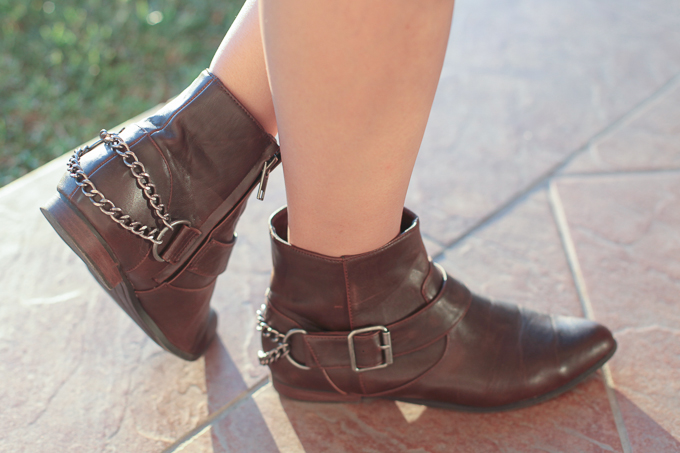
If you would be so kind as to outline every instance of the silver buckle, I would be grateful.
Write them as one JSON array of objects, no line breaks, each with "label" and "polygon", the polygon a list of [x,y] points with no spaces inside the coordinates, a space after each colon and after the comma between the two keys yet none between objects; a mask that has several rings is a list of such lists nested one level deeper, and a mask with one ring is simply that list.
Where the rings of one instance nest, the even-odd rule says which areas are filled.
[{"label": "silver buckle", "polygon": [[[373,326],[354,330],[348,335],[348,343],[351,366],[354,372],[362,372],[385,368],[393,363],[393,355],[390,331],[384,326]],[[355,350],[353,338],[356,335],[375,331],[381,331],[381,344],[379,347],[383,350],[384,358],[384,362],[376,366],[360,368],[357,366]]]},{"label": "silver buckle", "polygon": [[285,356],[291,364],[300,369],[305,370],[310,370],[311,368],[305,365],[299,363],[292,358],[290,352],[290,347],[288,341],[291,336],[295,334],[307,334],[306,330],[300,329],[290,329],[286,334],[283,340],[283,344],[288,346],[286,353],[285,351]]}]

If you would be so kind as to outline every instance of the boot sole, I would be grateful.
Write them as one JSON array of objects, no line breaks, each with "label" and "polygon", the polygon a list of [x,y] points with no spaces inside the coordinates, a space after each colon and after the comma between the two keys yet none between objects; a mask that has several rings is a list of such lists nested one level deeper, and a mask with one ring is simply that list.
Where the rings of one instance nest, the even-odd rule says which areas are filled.
[{"label": "boot sole", "polygon": [[[89,270],[98,282],[115,301],[151,339],[164,349],[185,360],[192,361],[197,360],[207,348],[214,337],[214,329],[211,337],[205,342],[205,346],[200,352],[193,354],[180,350],[169,341],[144,309],[136,295],[133,287],[122,270],[114,254],[100,235],[84,216],[64,197],[58,193],[45,206],[40,208],[41,212],[66,244],[70,247],[87,266]],[[217,315],[212,309],[208,325],[215,325]]]},{"label": "boot sole", "polygon": [[605,364],[614,354],[617,348],[616,344],[611,352],[588,370],[568,383],[552,391],[537,397],[502,406],[484,407],[467,406],[428,400],[382,397],[364,397],[352,394],[344,395],[329,392],[317,391],[294,387],[277,380],[272,376],[272,384],[279,394],[292,399],[310,402],[336,402],[340,403],[359,402],[363,400],[382,399],[397,401],[462,412],[480,413],[501,412],[520,409],[542,403],[557,397],[569,391],[587,379]]}]

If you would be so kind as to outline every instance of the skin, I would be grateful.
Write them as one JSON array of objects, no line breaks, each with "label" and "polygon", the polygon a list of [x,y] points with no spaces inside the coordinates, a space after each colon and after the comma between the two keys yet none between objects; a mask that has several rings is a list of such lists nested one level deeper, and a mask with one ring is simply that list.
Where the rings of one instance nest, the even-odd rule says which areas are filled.
[{"label": "skin", "polygon": [[[397,236],[407,189],[434,97],[447,45],[453,9],[453,0],[355,0],[329,1],[307,0],[262,0],[248,3],[220,47],[211,68],[270,132],[278,128],[287,194],[290,242],[301,248],[330,256],[354,255],[379,248]],[[253,16],[259,5],[260,28]]]},{"label": "skin", "polygon": [[258,2],[254,0],[247,0],[219,47],[211,63],[209,70],[216,75],[263,127],[268,132],[272,135],[277,135],[277,127],[272,98],[267,75],[264,57],[258,12]]}]

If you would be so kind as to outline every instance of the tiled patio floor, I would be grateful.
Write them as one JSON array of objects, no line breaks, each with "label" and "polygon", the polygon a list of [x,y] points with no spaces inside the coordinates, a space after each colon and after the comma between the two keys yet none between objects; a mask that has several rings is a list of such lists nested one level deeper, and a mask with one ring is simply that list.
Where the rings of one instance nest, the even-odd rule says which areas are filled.
[{"label": "tiled patio floor", "polygon": [[41,216],[37,208],[50,197],[65,167],[63,157],[0,190],[0,412],[0,451],[7,452],[251,452],[289,451],[444,452],[680,452],[680,4],[675,0],[555,0],[459,0],[441,83],[406,204],[420,214],[431,255],[475,291],[545,311],[591,317],[614,329],[620,348],[607,367],[571,392],[548,403],[514,412],[482,415],[453,412],[379,400],[358,404],[309,404],[278,397],[256,357],[259,344],[254,315],[268,282],[270,265],[266,218],[285,201],[281,171],[273,175],[264,204],[253,199],[238,228],[240,238],[227,271],[219,280],[213,303],[220,316],[219,336],[203,359],[190,364],[162,351],[103,293],[84,267]]}]

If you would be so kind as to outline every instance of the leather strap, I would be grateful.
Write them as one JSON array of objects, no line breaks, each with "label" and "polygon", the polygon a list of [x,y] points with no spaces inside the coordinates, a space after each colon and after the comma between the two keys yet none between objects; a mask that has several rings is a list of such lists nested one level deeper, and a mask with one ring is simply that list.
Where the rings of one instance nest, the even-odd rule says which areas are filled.
[{"label": "leather strap", "polygon": [[[444,274],[442,287],[436,297],[427,305],[417,312],[395,323],[386,326],[391,335],[392,353],[394,358],[414,352],[431,344],[448,333],[466,313],[472,298],[470,291],[462,284]],[[348,341],[349,332],[311,332],[304,335],[293,335],[290,340],[292,358],[311,368],[349,368],[351,364]],[[353,340],[357,366],[361,368],[372,367],[384,363],[381,332],[376,331],[368,333],[355,335]]]},{"label": "leather strap", "polygon": [[194,240],[199,237],[201,233],[198,229],[185,225],[180,225],[179,231],[175,234],[173,236],[170,242],[160,255],[167,263],[174,264],[178,262],[189,246],[193,244]]},{"label": "leather strap", "polygon": [[233,248],[236,241],[236,234],[232,240],[226,244],[215,239],[211,239],[201,250],[193,260],[188,268],[191,271],[204,276],[216,276],[225,271]]}]

